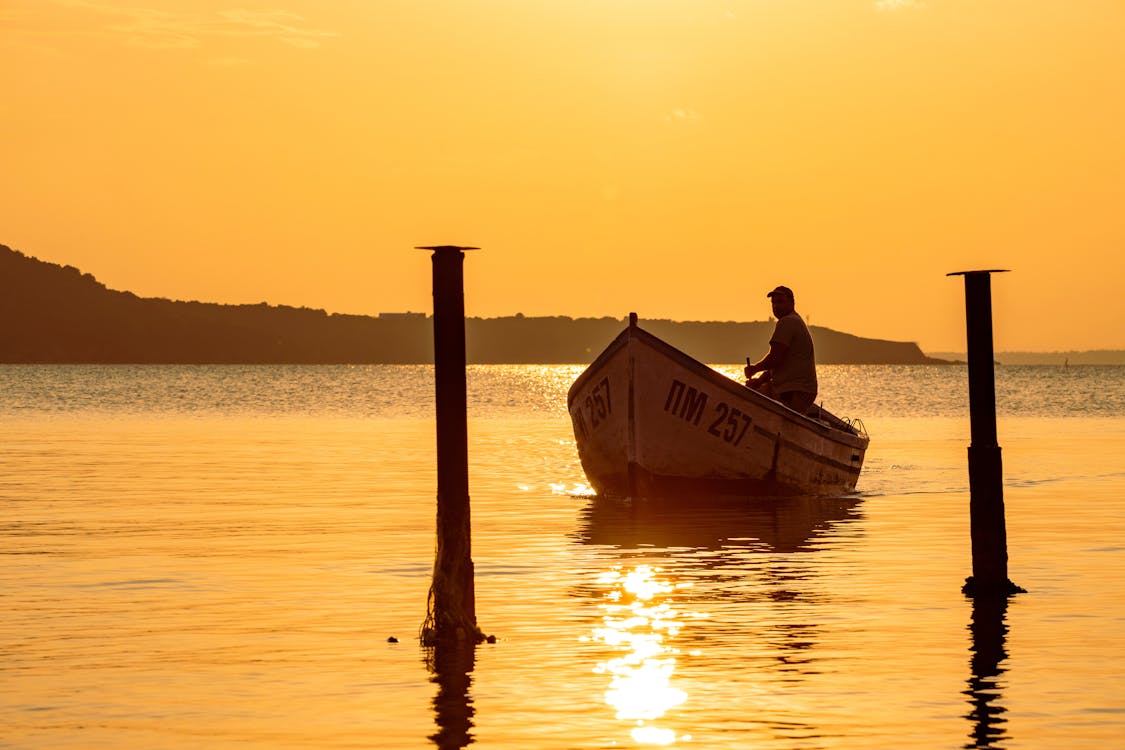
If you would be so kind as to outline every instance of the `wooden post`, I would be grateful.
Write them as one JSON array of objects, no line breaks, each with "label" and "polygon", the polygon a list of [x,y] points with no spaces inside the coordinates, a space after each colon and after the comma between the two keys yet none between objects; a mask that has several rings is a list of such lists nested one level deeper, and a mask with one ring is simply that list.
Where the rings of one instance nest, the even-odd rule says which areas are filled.
[{"label": "wooden post", "polygon": [[484,638],[476,623],[474,577],[471,549],[470,507],[468,487],[466,366],[463,279],[463,251],[477,248],[453,246],[430,246],[419,248],[432,251],[433,275],[435,377],[437,433],[437,546],[426,620],[422,628],[422,641],[428,645],[451,639],[479,642]]},{"label": "wooden post", "polygon": [[971,596],[982,594],[1010,594],[1024,591],[1008,579],[1006,529],[1003,495],[1001,449],[997,443],[990,276],[1003,269],[949,273],[948,276],[963,275],[965,280],[967,343],[971,436],[968,452],[972,562],[973,573],[966,581],[962,591]]}]

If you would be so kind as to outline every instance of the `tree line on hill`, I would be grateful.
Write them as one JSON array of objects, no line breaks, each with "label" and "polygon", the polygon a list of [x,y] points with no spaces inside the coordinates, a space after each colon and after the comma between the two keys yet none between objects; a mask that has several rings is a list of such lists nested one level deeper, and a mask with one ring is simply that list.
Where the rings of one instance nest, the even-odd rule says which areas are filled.
[{"label": "tree line on hill", "polygon": [[[329,314],[325,310],[266,304],[231,305],[141,297],[129,292],[112,290],[75,267],[43,262],[0,244],[0,363],[281,363],[294,364],[349,363],[424,364],[433,362],[432,319],[420,313],[373,316]],[[627,318],[516,317],[466,319],[466,357],[470,363],[589,363],[627,324]],[[763,354],[774,325],[770,322],[685,322],[641,319],[641,326],[703,362],[730,363]],[[829,364],[916,364],[944,362],[925,356],[916,344],[864,338],[813,325],[818,362]]]}]

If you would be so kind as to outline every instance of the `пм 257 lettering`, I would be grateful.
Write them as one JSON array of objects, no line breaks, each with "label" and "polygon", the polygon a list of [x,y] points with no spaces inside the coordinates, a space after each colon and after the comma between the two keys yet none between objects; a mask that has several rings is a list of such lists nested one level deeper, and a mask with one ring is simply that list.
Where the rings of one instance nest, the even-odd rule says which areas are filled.
[{"label": "\u043f\u043c 257 lettering", "polygon": [[[593,429],[599,427],[612,412],[612,403],[610,395],[610,387],[608,378],[603,378],[589,392],[575,410],[575,419],[577,427],[581,435],[585,436]],[[590,426],[588,429],[586,420],[588,416]]]},{"label": "\u043f\u043c 257 lettering", "polygon": [[[678,380],[673,380],[666,398],[664,410],[695,426],[700,426],[709,398],[707,394]],[[714,419],[705,427],[708,433],[734,446],[740,445],[752,422],[751,416],[721,401],[714,405],[713,415]]]}]

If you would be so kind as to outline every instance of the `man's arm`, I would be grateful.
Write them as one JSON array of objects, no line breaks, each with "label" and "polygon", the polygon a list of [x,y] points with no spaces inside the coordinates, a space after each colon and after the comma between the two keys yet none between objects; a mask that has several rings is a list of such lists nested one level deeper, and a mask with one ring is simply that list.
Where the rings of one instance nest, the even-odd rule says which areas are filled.
[{"label": "man's arm", "polygon": [[771,341],[769,352],[760,360],[756,363],[747,365],[744,371],[747,378],[751,378],[757,372],[774,369],[783,361],[788,350],[788,346],[780,341]]}]

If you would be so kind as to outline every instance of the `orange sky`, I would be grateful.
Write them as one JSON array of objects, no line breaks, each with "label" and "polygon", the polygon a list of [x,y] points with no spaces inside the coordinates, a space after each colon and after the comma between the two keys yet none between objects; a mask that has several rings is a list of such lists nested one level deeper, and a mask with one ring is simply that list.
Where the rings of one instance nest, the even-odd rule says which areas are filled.
[{"label": "orange sky", "polygon": [[110,286],[147,296],[299,305],[356,313],[431,309],[428,257],[413,245],[455,243],[484,246],[466,264],[467,313],[481,317],[515,314],[745,320],[768,318],[767,290],[782,282],[796,289],[798,310],[816,324],[867,336],[917,341],[927,352],[964,349],[963,285],[946,272],[977,268],[1014,268],[993,282],[996,350],[1125,349],[1125,5],[1120,1],[764,0],[0,0],[0,242],[42,259],[79,266]]}]

